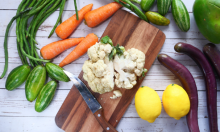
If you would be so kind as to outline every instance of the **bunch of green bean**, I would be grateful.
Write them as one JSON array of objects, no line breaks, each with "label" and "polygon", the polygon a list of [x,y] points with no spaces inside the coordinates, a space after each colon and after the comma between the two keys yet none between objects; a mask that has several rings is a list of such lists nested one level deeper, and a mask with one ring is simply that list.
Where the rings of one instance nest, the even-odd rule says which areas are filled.
[{"label": "bunch of green bean", "polygon": [[9,23],[6,30],[4,43],[5,59],[5,65],[4,70],[0,78],[4,77],[7,71],[8,65],[8,53],[7,42],[9,30],[14,20],[16,20],[16,26],[17,44],[17,48],[19,56],[23,64],[27,64],[32,66],[33,67],[37,66],[42,64],[42,62],[49,62],[50,60],[39,59],[41,58],[38,54],[37,49],[38,49],[36,45],[37,43],[35,39],[37,31],[40,26],[49,16],[59,8],[60,8],[59,13],[59,15],[57,21],[49,35],[50,38],[58,24],[62,22],[61,18],[64,8],[66,0],[22,0],[18,7],[17,11],[16,16],[13,17]]}]

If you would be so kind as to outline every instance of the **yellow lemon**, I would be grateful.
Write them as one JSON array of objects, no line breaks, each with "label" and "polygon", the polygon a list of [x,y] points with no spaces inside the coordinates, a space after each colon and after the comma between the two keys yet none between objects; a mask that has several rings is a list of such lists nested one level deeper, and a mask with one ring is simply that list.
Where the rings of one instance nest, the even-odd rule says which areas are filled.
[{"label": "yellow lemon", "polygon": [[148,87],[144,86],[141,86],[136,93],[135,98],[135,107],[138,114],[142,119],[148,121],[149,123],[153,123],[158,116],[160,115],[162,107],[160,98],[156,91]]},{"label": "yellow lemon", "polygon": [[176,84],[171,84],[167,86],[167,87],[163,93],[163,94],[162,98],[163,106],[166,112],[169,116],[174,118],[174,119],[178,120],[182,117],[184,116],[189,112],[190,108],[190,101],[188,95],[184,89],[180,86]]}]

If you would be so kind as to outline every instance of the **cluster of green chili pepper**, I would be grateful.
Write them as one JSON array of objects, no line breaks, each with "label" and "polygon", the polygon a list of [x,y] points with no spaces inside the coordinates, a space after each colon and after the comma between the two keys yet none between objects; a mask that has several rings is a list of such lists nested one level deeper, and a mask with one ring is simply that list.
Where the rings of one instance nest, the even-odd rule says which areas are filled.
[{"label": "cluster of green chili pepper", "polygon": [[8,65],[8,55],[7,42],[9,31],[10,28],[14,20],[16,20],[16,24],[17,46],[17,50],[20,58],[23,64],[29,65],[32,67],[43,64],[41,63],[43,62],[47,62],[51,61],[49,60],[40,59],[37,50],[38,49],[36,45],[37,43],[35,39],[38,29],[45,20],[54,12],[59,8],[60,8],[59,12],[59,16],[56,23],[53,28],[49,35],[50,38],[58,24],[62,22],[61,18],[64,8],[66,0],[22,0],[18,7],[17,11],[16,16],[13,17],[9,23],[6,30],[4,43],[5,59],[5,65],[4,70],[0,78],[4,77],[7,71]]}]

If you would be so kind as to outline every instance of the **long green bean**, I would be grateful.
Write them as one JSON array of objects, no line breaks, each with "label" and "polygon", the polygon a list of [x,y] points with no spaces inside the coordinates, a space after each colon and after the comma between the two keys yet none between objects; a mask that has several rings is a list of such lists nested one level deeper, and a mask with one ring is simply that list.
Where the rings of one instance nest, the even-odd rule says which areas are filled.
[{"label": "long green bean", "polygon": [[[43,8],[44,8],[44,6],[48,4],[51,0],[48,0],[44,1],[44,3],[38,7],[30,11],[27,15],[27,16],[31,16],[38,12]],[[38,0],[40,1],[42,0]]]},{"label": "long green bean", "polygon": [[[33,20],[31,21],[34,21],[32,26],[30,34],[30,38],[36,39],[35,38],[35,36],[33,36],[35,29],[36,26],[38,21],[41,16],[42,15],[43,15],[50,5],[54,3],[56,0],[51,0],[50,3],[49,3],[38,13],[36,18]],[[33,43],[32,39],[30,39],[31,53],[32,57],[34,53],[34,41]]]},{"label": "long green bean", "polygon": [[58,6],[56,7],[45,15],[42,19],[41,17],[41,20],[37,25],[35,29],[34,35],[33,36],[35,37],[38,30],[42,23],[53,13],[60,7]]},{"label": "long green bean", "polygon": [[[30,46],[28,42],[27,41],[25,34],[26,29],[27,25],[27,20],[28,22],[29,17],[25,16],[21,18],[21,26],[19,28],[21,38],[20,36],[20,40],[21,39],[20,45],[21,43],[24,44],[24,48],[27,53],[28,54],[29,54],[30,56],[31,52],[29,48]],[[31,67],[32,66],[34,66],[34,64],[33,60],[30,60]],[[25,56],[23,53],[22,54]],[[22,52],[22,49],[21,50]]]},{"label": "long green bean", "polygon": [[7,71],[8,67],[8,51],[7,47],[8,37],[9,30],[11,26],[15,19],[19,17],[24,13],[32,9],[33,8],[29,8],[25,10],[26,11],[21,12],[12,18],[8,25],[7,26],[5,34],[4,45],[5,59],[5,64],[3,72],[1,76],[0,75],[0,79],[4,77]]},{"label": "long green bean", "polygon": [[31,7],[35,4],[36,0],[32,0],[32,1],[29,5],[28,7]]},{"label": "long green bean", "polygon": [[58,18],[55,25],[54,26],[49,35],[48,38],[50,38],[53,34],[55,30],[55,29],[58,25],[58,23],[59,23],[62,16],[62,15],[65,5],[66,0],[62,0],[61,4],[60,5],[60,10]]},{"label": "long green bean", "polygon": [[24,49],[23,44],[23,43],[22,40],[20,44],[21,50],[21,51],[24,55],[30,59],[37,61],[44,62],[50,62],[50,60],[39,59],[27,54],[24,50],[23,47]]},{"label": "long green bean", "polygon": [[77,5],[76,0],[74,0],[75,9],[76,13],[76,19],[79,20],[78,15]]},{"label": "long green bean", "polygon": [[[19,4],[16,15],[18,15],[22,8],[24,3],[26,0],[21,0],[23,1]],[[17,27],[18,29],[19,21],[19,16],[16,21],[16,36],[20,35],[18,33]],[[19,42],[19,37],[17,37],[17,41]]]},{"label": "long green bean", "polygon": [[113,0],[116,2],[127,8],[132,11],[142,19],[146,21],[147,23],[148,21],[148,20],[144,13],[136,6],[131,2],[129,1],[131,0]]}]

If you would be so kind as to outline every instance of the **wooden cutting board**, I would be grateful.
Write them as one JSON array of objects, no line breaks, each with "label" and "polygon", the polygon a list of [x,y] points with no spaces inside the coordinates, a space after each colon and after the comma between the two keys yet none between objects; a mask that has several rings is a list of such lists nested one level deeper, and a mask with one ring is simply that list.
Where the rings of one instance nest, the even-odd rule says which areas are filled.
[{"label": "wooden cutting board", "polygon": [[[140,50],[145,53],[146,56],[145,67],[148,71],[156,58],[165,40],[165,34],[157,28],[142,20],[132,14],[128,12],[123,10],[119,10],[112,18],[106,29],[101,37],[108,35],[113,41],[114,45],[119,44],[124,46],[126,50],[131,48],[135,48]],[[58,127],[59,127],[67,132],[102,132],[103,130],[90,110],[80,94],[76,87],[73,86],[61,107],[55,118],[55,121]],[[101,95],[97,93],[92,92],[92,93],[104,109],[104,114],[109,123],[116,127],[126,110],[133,98],[136,92],[140,86],[143,80],[138,79],[137,83],[133,89],[125,90],[127,89],[120,89],[115,86],[115,89],[119,89],[122,93],[123,97],[113,100],[109,98],[114,94],[112,92],[106,93]],[[89,87],[87,83],[83,78],[83,72],[80,72],[79,78]]]}]

